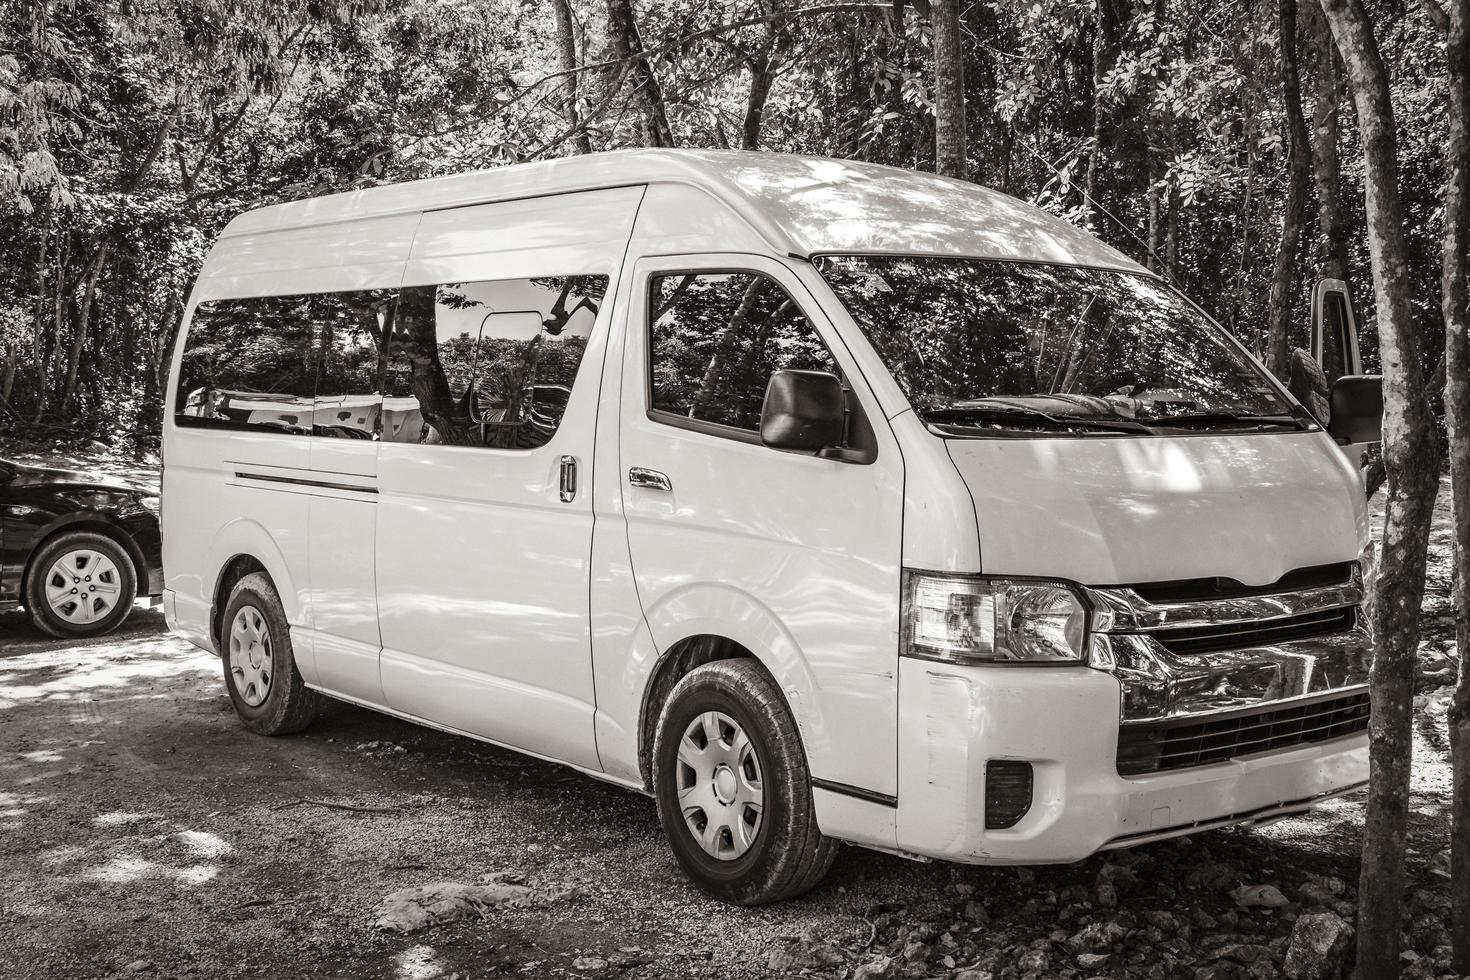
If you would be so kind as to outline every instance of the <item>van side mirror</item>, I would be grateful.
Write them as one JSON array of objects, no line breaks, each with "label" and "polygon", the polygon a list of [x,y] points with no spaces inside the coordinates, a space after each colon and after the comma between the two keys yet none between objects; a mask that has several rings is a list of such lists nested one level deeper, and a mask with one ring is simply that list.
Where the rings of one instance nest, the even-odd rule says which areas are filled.
[{"label": "van side mirror", "polygon": [[1358,329],[1346,283],[1342,280],[1322,279],[1314,286],[1311,299],[1312,328],[1311,341],[1312,358],[1321,366],[1329,382],[1344,376],[1360,375],[1362,371],[1358,340]]},{"label": "van side mirror", "polygon": [[1331,411],[1328,432],[1337,443],[1344,445],[1381,442],[1383,405],[1382,378],[1377,375],[1349,375],[1338,378],[1332,385],[1330,397]]},{"label": "van side mirror", "polygon": [[827,372],[807,370],[782,370],[774,373],[769,380],[762,407],[760,434],[763,445],[776,449],[816,453],[842,444],[845,427],[845,397],[840,379]]}]

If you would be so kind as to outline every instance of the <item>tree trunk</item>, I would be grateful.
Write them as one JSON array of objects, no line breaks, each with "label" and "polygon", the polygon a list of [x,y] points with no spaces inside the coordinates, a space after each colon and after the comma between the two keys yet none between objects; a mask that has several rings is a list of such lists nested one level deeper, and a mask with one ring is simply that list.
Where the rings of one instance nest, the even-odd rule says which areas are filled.
[{"label": "tree trunk", "polygon": [[1157,272],[1166,271],[1161,269],[1164,232],[1163,209],[1165,205],[1163,199],[1166,187],[1158,177],[1156,160],[1151,152],[1149,162],[1149,182],[1147,194],[1147,250],[1146,267],[1151,271]]},{"label": "tree trunk", "polygon": [[3,375],[0,379],[0,399],[8,404],[13,390],[18,360],[18,350],[20,342],[18,338],[14,338],[7,346],[5,367]]},{"label": "tree trunk", "polygon": [[1317,66],[1314,117],[1315,144],[1312,153],[1318,204],[1318,224],[1325,243],[1323,273],[1325,277],[1347,281],[1350,228],[1342,197],[1339,146],[1339,115],[1341,95],[1341,63],[1329,28],[1318,7],[1313,3],[1309,8],[1314,28]]},{"label": "tree trunk", "polygon": [[89,264],[84,283],[84,289],[68,359],[60,408],[64,416],[70,412],[74,400],[79,366],[88,335],[97,282],[107,257],[109,246],[105,244],[99,246]]},{"label": "tree trunk", "polygon": [[1412,700],[1428,535],[1438,483],[1438,457],[1433,421],[1425,396],[1420,338],[1410,312],[1404,220],[1399,198],[1396,131],[1388,80],[1363,0],[1322,0],[1322,5],[1343,60],[1354,97],[1364,152],[1368,242],[1374,281],[1384,387],[1383,455],[1388,487],[1379,576],[1370,618],[1375,636],[1371,673],[1370,780],[1359,889],[1357,976],[1363,980],[1388,980],[1399,976],[1408,802],[1412,759]]},{"label": "tree trunk", "polygon": [[1446,368],[1445,402],[1454,521],[1454,597],[1460,669],[1448,716],[1452,764],[1451,871],[1453,966],[1456,973],[1470,973],[1470,336],[1470,283],[1466,283],[1470,250],[1470,0],[1450,0],[1446,33],[1446,61],[1449,98],[1449,124],[1446,148],[1445,223],[1442,263],[1442,311],[1446,332],[1445,364]]},{"label": "tree trunk", "polygon": [[1297,55],[1296,0],[1279,0],[1279,18],[1283,107],[1289,130],[1288,183],[1281,235],[1269,295],[1267,367],[1280,378],[1287,377],[1289,370],[1290,330],[1297,267],[1301,257],[1302,228],[1306,223],[1312,168],[1308,131],[1302,106]]},{"label": "tree trunk", "polygon": [[962,179],[968,176],[963,50],[960,17],[960,0],[935,0],[931,5],[935,88],[936,172],[942,175]]},{"label": "tree trunk", "polygon": [[726,327],[722,331],[699,387],[691,399],[689,418],[702,418],[705,410],[716,393],[719,385],[724,382],[728,374],[728,363],[731,355],[752,314],[765,280],[759,276],[752,276]]},{"label": "tree trunk", "polygon": [[660,84],[643,52],[644,48],[635,22],[631,0],[607,0],[607,14],[610,48],[613,59],[626,63],[628,81],[632,84],[631,101],[639,115],[640,139],[645,147],[671,147],[675,146],[667,116]]},{"label": "tree trunk", "polygon": [[552,4],[556,25],[556,36],[555,40],[558,70],[565,72],[561,84],[563,102],[563,117],[568,128],[574,132],[571,141],[578,154],[587,154],[592,152],[589,134],[581,126],[578,104],[578,78],[576,71],[578,65],[570,0],[553,0]]},{"label": "tree trunk", "polygon": [[746,107],[742,122],[740,148],[746,150],[756,150],[760,148],[760,137],[764,111],[773,80],[772,60],[769,46],[750,57],[747,62],[751,76],[751,83],[747,98]]}]

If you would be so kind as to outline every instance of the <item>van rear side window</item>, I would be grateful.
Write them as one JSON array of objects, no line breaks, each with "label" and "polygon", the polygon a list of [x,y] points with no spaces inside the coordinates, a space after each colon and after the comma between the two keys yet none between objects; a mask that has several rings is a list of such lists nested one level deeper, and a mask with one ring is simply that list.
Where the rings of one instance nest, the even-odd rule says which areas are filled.
[{"label": "van rear side window", "polygon": [[534,449],[549,441],[562,420],[588,339],[608,286],[607,276],[562,276],[407,287],[401,291],[389,348],[383,421],[384,441],[507,449]]},{"label": "van rear side window", "polygon": [[178,424],[271,431],[293,435],[306,435],[311,432],[316,367],[314,354],[317,335],[310,294],[211,301],[197,306],[187,333],[179,378],[175,413]]}]

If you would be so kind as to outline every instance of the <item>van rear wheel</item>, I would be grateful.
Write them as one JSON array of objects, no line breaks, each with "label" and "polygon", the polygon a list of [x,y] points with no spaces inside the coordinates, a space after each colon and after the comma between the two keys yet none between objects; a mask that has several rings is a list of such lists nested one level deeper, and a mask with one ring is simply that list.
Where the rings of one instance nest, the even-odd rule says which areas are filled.
[{"label": "van rear wheel", "polygon": [[821,835],[814,814],[808,769],[796,724],[774,682],[757,661],[744,659],[712,662],[689,673],[674,687],[661,714],[654,748],[653,779],[661,823],[683,872],[700,888],[715,897],[738,905],[758,905],[795,897],[813,888],[830,868],[838,843]]},{"label": "van rear wheel", "polygon": [[295,664],[289,629],[281,602],[268,576],[254,572],[241,578],[232,591],[225,611],[220,638],[225,684],[237,714],[248,729],[264,735],[285,735],[301,731],[313,721],[320,704],[320,695],[307,688]]}]

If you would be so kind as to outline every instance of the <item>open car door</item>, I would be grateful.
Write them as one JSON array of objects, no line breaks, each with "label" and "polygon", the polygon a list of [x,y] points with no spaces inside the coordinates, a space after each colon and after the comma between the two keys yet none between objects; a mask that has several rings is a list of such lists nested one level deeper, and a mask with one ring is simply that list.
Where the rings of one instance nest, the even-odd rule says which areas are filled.
[{"label": "open car door", "polygon": [[1328,385],[1330,416],[1324,423],[1344,454],[1361,469],[1365,451],[1381,439],[1382,394],[1381,376],[1362,374],[1358,329],[1346,283],[1336,279],[1322,279],[1313,288],[1311,304],[1312,320],[1311,355],[1321,368]]}]

